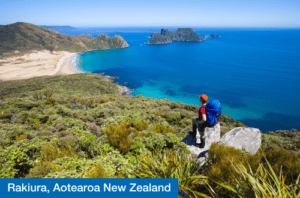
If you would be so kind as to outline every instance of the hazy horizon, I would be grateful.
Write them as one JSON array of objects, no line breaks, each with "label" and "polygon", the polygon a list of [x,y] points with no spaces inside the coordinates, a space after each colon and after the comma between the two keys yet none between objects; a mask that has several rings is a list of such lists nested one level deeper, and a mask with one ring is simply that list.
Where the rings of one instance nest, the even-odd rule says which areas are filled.
[{"label": "hazy horizon", "polygon": [[60,0],[52,0],[36,1],[32,0],[20,1],[2,0],[0,10],[0,24],[5,25],[11,24],[20,21],[40,25],[44,25],[71,26],[80,28],[101,27],[177,27],[181,26],[190,27],[206,27],[211,28],[216,27],[227,28],[300,28],[300,4],[299,0],[282,1],[272,0],[256,0],[250,1],[228,0],[229,1],[213,0],[209,1],[193,0],[182,1],[176,0],[156,0],[144,2],[136,0],[131,0],[123,1],[119,0],[109,1],[101,1],[89,0],[83,1],[75,0],[71,2]]},{"label": "hazy horizon", "polygon": [[82,29],[99,28],[204,28],[221,29],[219,28],[226,29],[291,29],[300,30],[300,26],[298,27],[288,27],[290,26],[283,27],[285,26],[279,27],[275,27],[277,26],[271,27],[273,26],[268,27],[262,26],[264,27],[258,27],[260,26],[254,27],[256,26],[252,27],[234,26],[235,27],[227,26],[192,26],[180,25],[172,26],[168,25],[162,26],[163,25],[151,26],[120,26],[88,26],[60,25],[52,24],[48,25],[42,24],[34,24],[29,22],[23,21],[15,21],[17,22],[6,24],[0,24],[0,25],[4,26],[5,25],[10,25],[15,23],[22,22],[28,23],[39,26],[54,26],[58,27],[63,26],[69,26],[77,29],[78,28],[79,29],[84,28]]}]

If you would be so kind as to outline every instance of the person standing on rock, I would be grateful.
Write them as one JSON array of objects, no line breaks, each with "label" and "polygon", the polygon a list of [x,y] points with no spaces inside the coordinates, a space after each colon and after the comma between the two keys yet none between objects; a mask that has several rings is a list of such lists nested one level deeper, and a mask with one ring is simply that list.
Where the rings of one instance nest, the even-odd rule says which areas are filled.
[{"label": "person standing on rock", "polygon": [[[211,127],[211,126],[207,121],[206,112],[206,108],[208,99],[207,95],[203,94],[199,96],[200,100],[200,101],[202,105],[199,110],[199,117],[192,120],[193,126],[193,131],[191,135],[195,138],[196,136],[197,140],[196,143],[199,147],[203,148],[205,146],[205,142],[204,131],[205,127]],[[200,130],[200,134],[199,132]]]}]

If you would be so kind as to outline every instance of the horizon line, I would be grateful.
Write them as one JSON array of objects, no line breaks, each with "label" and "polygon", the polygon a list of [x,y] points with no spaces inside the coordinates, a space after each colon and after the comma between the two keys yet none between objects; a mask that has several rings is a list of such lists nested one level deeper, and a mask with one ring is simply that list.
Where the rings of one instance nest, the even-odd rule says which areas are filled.
[{"label": "horizon line", "polygon": [[[102,25],[96,26],[82,26],[64,25],[38,25],[36,26],[58,26],[56,27],[65,26],[69,26],[75,28],[167,28],[181,28],[179,27],[188,28],[190,27],[195,28],[232,28],[251,29],[257,28],[264,29],[300,29],[300,25],[299,27],[289,26],[245,26],[207,26],[187,25],[165,25],[167,26],[160,25],[156,26],[152,25],[147,26],[131,25],[125,25],[101,26]],[[10,25],[23,21],[18,21],[18,22],[7,24],[0,24],[2,26]],[[36,24],[31,23],[29,24],[37,25]],[[25,23],[29,23],[30,22],[23,22]]]}]

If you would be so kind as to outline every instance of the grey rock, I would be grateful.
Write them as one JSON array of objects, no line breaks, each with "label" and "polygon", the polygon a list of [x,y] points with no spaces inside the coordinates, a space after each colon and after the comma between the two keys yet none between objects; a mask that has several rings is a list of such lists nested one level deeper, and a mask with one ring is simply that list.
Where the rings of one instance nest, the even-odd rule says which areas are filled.
[{"label": "grey rock", "polygon": [[196,155],[198,159],[196,163],[197,164],[200,166],[204,165],[207,160],[208,155],[208,151],[212,143],[220,141],[220,133],[221,135],[220,128],[220,124],[218,123],[213,127],[206,127],[204,131],[205,141],[205,147],[203,148],[198,148],[196,145],[196,138],[192,138],[194,137],[190,134],[185,137],[181,142],[183,142],[187,144],[187,146],[191,152],[191,155]]},{"label": "grey rock", "polygon": [[157,33],[152,33],[151,36],[151,40],[146,43],[147,44],[162,44],[171,43],[172,41],[173,40],[168,40],[168,38],[164,36],[159,33],[155,32]]},{"label": "grey rock", "polygon": [[167,39],[171,41],[174,40],[175,40],[175,34],[168,29],[162,29],[161,31],[161,35],[166,37]]},{"label": "grey rock", "polygon": [[213,127],[206,127],[204,131],[205,141],[205,148],[209,149],[211,145],[213,142],[217,142],[220,141],[221,134],[220,129],[220,123],[218,123]]},{"label": "grey rock", "polygon": [[260,130],[256,128],[251,128],[239,127],[233,129],[225,134],[218,143],[223,145],[235,147],[235,148],[240,149],[245,148],[246,151],[252,154],[255,154],[260,147],[261,145],[261,135]]},{"label": "grey rock", "polygon": [[209,37],[213,38],[220,37],[220,36],[216,34],[213,34]]},{"label": "grey rock", "polygon": [[196,33],[194,31],[192,28],[179,28],[174,32],[175,38],[175,40],[178,41],[199,41],[197,42],[201,41],[201,37]]}]

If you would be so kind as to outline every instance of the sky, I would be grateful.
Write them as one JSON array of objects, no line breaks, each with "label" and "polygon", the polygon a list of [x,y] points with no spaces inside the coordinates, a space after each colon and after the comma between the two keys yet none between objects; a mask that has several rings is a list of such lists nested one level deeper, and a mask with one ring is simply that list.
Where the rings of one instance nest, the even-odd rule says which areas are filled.
[{"label": "sky", "polygon": [[154,26],[163,26],[168,27],[172,26],[197,27],[279,27],[300,28],[300,0],[204,0],[124,0],[68,0],[0,0],[0,25],[5,25],[17,22],[25,22],[37,25],[69,25],[75,27],[118,27],[135,26],[139,27]]}]

